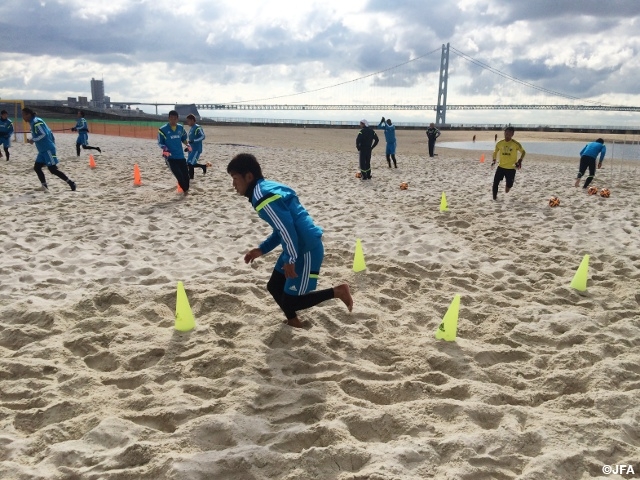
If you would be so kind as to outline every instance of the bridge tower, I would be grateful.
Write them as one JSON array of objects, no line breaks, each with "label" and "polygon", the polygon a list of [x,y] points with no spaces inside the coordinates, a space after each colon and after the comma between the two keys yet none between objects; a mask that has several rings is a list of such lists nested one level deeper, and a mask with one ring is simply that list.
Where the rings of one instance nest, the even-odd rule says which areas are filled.
[{"label": "bridge tower", "polygon": [[439,87],[436,121],[436,125],[444,125],[446,122],[446,107],[448,75],[449,53],[449,43],[446,43],[446,49],[444,43],[442,46],[441,64],[440,68]]}]

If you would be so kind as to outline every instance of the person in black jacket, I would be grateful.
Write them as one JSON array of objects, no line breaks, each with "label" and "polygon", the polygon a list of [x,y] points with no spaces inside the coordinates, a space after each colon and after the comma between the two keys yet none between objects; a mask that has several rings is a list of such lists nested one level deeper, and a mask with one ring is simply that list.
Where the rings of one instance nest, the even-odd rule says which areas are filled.
[{"label": "person in black jacket", "polygon": [[371,160],[372,150],[377,146],[379,139],[374,130],[370,128],[367,120],[364,119],[360,121],[361,129],[356,139],[356,146],[359,153],[359,161],[362,180],[368,180],[372,178],[371,171]]},{"label": "person in black jacket", "polygon": [[429,156],[434,158],[434,150],[436,139],[440,136],[441,132],[436,128],[434,123],[431,123],[429,127],[426,132],[428,138],[428,142]]}]

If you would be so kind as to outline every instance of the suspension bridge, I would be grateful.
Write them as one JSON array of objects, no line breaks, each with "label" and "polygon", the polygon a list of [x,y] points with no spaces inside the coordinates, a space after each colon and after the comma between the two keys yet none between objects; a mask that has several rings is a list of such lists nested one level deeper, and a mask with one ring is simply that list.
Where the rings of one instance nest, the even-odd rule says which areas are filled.
[{"label": "suspension bridge", "polygon": [[[306,103],[294,104],[273,102],[281,99],[306,95],[307,100],[311,94],[323,91],[333,93],[339,87],[360,82],[359,91],[371,91],[371,85],[363,89],[362,82],[374,78],[373,85],[385,85],[380,81],[382,77],[390,78],[404,76],[398,73],[400,68],[411,64],[413,76],[417,76],[421,69],[414,63],[441,50],[437,49],[415,58],[389,68],[352,80],[328,86],[286,95],[245,101],[227,102],[194,102],[195,107],[199,110],[216,111],[317,111],[321,110],[348,111],[372,110],[377,111],[436,111],[436,124],[442,125],[446,123],[446,112],[456,110],[542,110],[632,112],[640,112],[640,106],[612,105],[585,100],[533,84],[499,70],[471,57],[448,44],[442,44],[438,88],[438,104],[416,104],[411,102],[387,104],[351,103]],[[581,103],[541,104],[447,104],[449,73],[449,57],[450,51],[470,64],[480,68],[484,72],[489,72],[506,80],[548,96]],[[176,103],[112,102],[113,105],[125,106],[142,105],[155,105],[157,114],[158,106],[172,106]]]},{"label": "suspension bridge", "polygon": [[[195,103],[197,109],[212,110],[361,110],[365,108],[369,110],[431,110],[438,111],[438,105],[332,105],[319,105],[255,104],[243,104]],[[548,105],[525,104],[521,105],[447,105],[446,110],[592,110],[607,111],[640,112],[640,107],[626,106],[591,105]],[[156,105],[174,105],[172,104],[152,104]]]}]

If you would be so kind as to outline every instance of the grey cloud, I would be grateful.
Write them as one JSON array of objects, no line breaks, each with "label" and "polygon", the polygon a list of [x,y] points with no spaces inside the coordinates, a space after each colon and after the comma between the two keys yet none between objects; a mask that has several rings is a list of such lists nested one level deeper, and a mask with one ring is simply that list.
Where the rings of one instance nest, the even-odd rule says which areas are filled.
[{"label": "grey cloud", "polygon": [[[190,19],[155,10],[152,2],[130,2],[126,10],[103,21],[77,19],[67,4],[48,1],[45,7],[33,6],[25,12],[8,4],[0,4],[0,28],[6,41],[0,43],[0,51],[34,56],[47,55],[69,59],[85,59],[104,65],[107,77],[109,65],[134,66],[152,62],[187,64],[198,69],[199,79],[206,78],[213,86],[240,83],[260,85],[282,79],[261,77],[270,65],[291,65],[293,72],[288,80],[294,92],[304,91],[308,82],[305,73],[294,68],[304,62],[321,62],[327,85],[334,78],[344,78],[345,71],[361,76],[403,63],[416,56],[438,48],[433,54],[401,68],[383,72],[372,79],[376,86],[411,87],[423,81],[425,74],[437,74],[440,62],[439,48],[442,43],[463,44],[468,30],[487,31],[521,20],[527,20],[533,33],[532,43],[518,51],[514,59],[488,56],[504,47],[490,35],[478,40],[478,52],[465,52],[495,68],[538,86],[580,97],[609,93],[639,93],[638,71],[623,76],[618,73],[624,65],[620,64],[607,69],[575,68],[570,65],[547,66],[535,51],[538,46],[554,45],[558,48],[571,48],[574,56],[590,56],[592,47],[584,41],[565,46],[563,39],[583,35],[586,40],[596,33],[605,32],[638,54],[640,40],[631,27],[622,27],[624,19],[639,16],[640,4],[637,0],[583,1],[550,0],[528,1],[487,0],[474,11],[461,11],[453,1],[427,2],[420,0],[371,0],[365,5],[367,13],[387,16],[394,26],[385,31],[371,31],[365,35],[350,29],[339,19],[331,19],[321,4],[305,21],[315,33],[311,38],[293,39],[286,27],[255,24],[251,40],[234,38],[234,24],[215,32],[215,42],[209,45],[206,40],[225,13],[212,1],[197,18]],[[452,54],[450,75],[469,76],[469,82],[459,92],[466,95],[499,95],[511,82],[468,63]],[[60,91],[86,91],[85,80],[77,81],[72,75],[61,74],[56,78],[33,78],[29,88]],[[108,79],[110,88],[127,91],[127,79]],[[489,3],[500,11],[500,15],[486,15]],[[382,35],[390,36],[393,40],[385,43]],[[241,68],[247,65],[256,67],[247,71]]]},{"label": "grey cloud", "polygon": [[640,15],[640,4],[635,0],[608,0],[604,3],[600,0],[544,0],[528,1],[494,0],[501,10],[505,11],[507,20],[512,21],[521,19],[538,20],[562,17],[570,21],[581,16],[590,16],[598,19],[609,18],[628,18]]}]

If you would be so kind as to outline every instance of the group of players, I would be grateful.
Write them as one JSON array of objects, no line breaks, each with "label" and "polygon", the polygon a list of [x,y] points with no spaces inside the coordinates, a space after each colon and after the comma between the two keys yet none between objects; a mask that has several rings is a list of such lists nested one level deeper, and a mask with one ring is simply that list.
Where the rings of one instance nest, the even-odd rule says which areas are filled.
[{"label": "group of players", "polygon": [[[505,139],[497,142],[494,150],[492,168],[496,163],[499,154],[500,158],[495,174],[492,191],[494,200],[496,200],[499,186],[503,179],[507,179],[505,192],[509,192],[514,184],[516,169],[520,169],[526,152],[520,143],[513,138],[515,129],[509,125],[504,131]],[[356,139],[356,147],[359,153],[360,177],[363,181],[372,179],[371,168],[371,158],[372,152],[379,142],[379,138],[365,118],[359,122],[361,128]],[[389,168],[391,168],[391,161],[397,169],[397,160],[395,156],[397,143],[396,139],[395,128],[391,120],[383,117],[377,127],[384,130],[386,143],[386,157]],[[426,132],[429,148],[429,157],[434,157],[434,150],[435,140],[440,136],[440,132],[432,122]],[[520,158],[517,157],[520,151]]]},{"label": "group of players", "polygon": [[[207,171],[207,164],[197,163],[203,151],[202,142],[206,138],[203,128],[196,123],[196,117],[190,113],[186,118],[186,123],[191,127],[188,134],[182,125],[178,123],[179,115],[177,111],[173,110],[168,113],[168,123],[159,128],[158,135],[158,144],[161,148],[163,157],[177,180],[179,185],[185,196],[189,195],[190,180],[194,178],[195,167],[201,168],[204,176]],[[184,155],[185,151],[189,153],[186,159]]]},{"label": "group of players", "polygon": [[[491,168],[498,164],[494,177],[492,188],[492,197],[496,201],[500,183],[506,179],[505,194],[514,186],[516,171],[521,169],[526,152],[522,145],[513,138],[515,131],[514,127],[509,126],[504,129],[504,139],[496,142],[492,158]],[[365,118],[359,122],[361,128],[356,139],[356,147],[359,153],[360,172],[359,177],[363,180],[368,180],[372,178],[371,169],[371,158],[372,152],[379,142],[379,138]],[[603,138],[599,138],[595,141],[588,143],[580,153],[580,162],[575,186],[579,187],[581,179],[588,169],[589,173],[582,188],[587,189],[596,174],[596,160],[599,155],[597,169],[601,168],[606,152]],[[397,168],[397,161],[395,156],[397,143],[395,131],[395,127],[390,119],[383,117],[377,127],[384,130],[386,143],[386,157],[389,169],[393,160],[394,167]],[[428,138],[429,156],[434,158],[434,150],[435,140],[440,136],[440,132],[432,122],[426,132]]]},{"label": "group of players", "polygon": [[[180,187],[186,197],[196,167],[202,169],[204,175],[207,171],[207,164],[199,164],[205,133],[201,126],[197,124],[195,116],[191,114],[186,117],[186,122],[190,129],[188,133],[178,121],[179,117],[177,111],[173,110],[168,113],[168,123],[159,128],[157,140],[167,164],[176,178]],[[42,185],[43,190],[48,191],[46,179],[42,170],[45,165],[49,172],[67,182],[71,189],[75,191],[77,185],[56,167],[58,163],[54,135],[44,121],[30,108],[24,108],[22,112],[23,120],[30,125],[31,137],[27,142],[36,145],[38,153],[34,166],[35,171]],[[521,168],[526,152],[521,144],[513,138],[515,129],[509,125],[504,131],[504,139],[497,142],[494,149],[492,167],[498,162],[492,188],[492,196],[496,201],[500,183],[506,179],[505,194],[513,187],[517,170]],[[359,122],[361,129],[356,138],[356,147],[359,152],[360,176],[362,180],[371,180],[371,158],[372,152],[379,142],[379,138],[365,118]],[[580,153],[581,157],[575,186],[578,187],[581,179],[588,169],[589,173],[582,188],[586,189],[594,178],[596,169],[601,168],[606,152],[603,138],[599,138],[594,142],[587,144]],[[376,128],[384,130],[386,145],[385,156],[390,169],[392,164],[397,168],[396,149],[397,145],[395,127],[390,119],[382,118]],[[79,132],[76,142],[76,152],[79,157],[81,149],[92,149],[101,152],[101,148],[88,145],[89,128],[83,111],[78,111],[76,125],[70,130]],[[0,140],[7,162],[10,158],[11,137],[14,133],[14,126],[5,109],[0,114]],[[432,123],[426,132],[429,142],[429,155],[433,158],[435,141],[441,133]],[[596,167],[596,158],[600,157]],[[183,155],[188,152],[187,158]]]},{"label": "group of players", "polygon": [[[174,109],[169,114],[169,121],[158,130],[158,143],[168,166],[176,177],[184,195],[188,195],[190,179],[194,178],[195,167],[201,168],[205,175],[207,170],[207,164],[198,163],[202,150],[202,143],[205,138],[204,130],[196,122],[195,116],[190,114],[186,119],[186,123],[191,127],[188,134],[182,125],[178,123],[178,114]],[[50,173],[65,181],[72,191],[76,191],[76,183],[58,169],[58,161],[54,134],[44,121],[30,108],[26,107],[22,109],[23,121],[29,124],[31,136],[27,142],[36,146],[38,152],[34,165],[34,169],[41,183],[43,191],[48,192],[48,187],[43,168],[47,167]],[[76,148],[77,156],[80,156],[81,149],[88,150],[95,150],[101,153],[101,148],[88,145],[88,138],[89,130],[84,111],[78,111],[76,125],[70,129],[77,132]],[[0,115],[0,143],[3,147],[6,162],[10,160],[11,138],[14,134],[14,126],[6,110],[1,110]],[[189,152],[186,160],[183,152]]]}]

